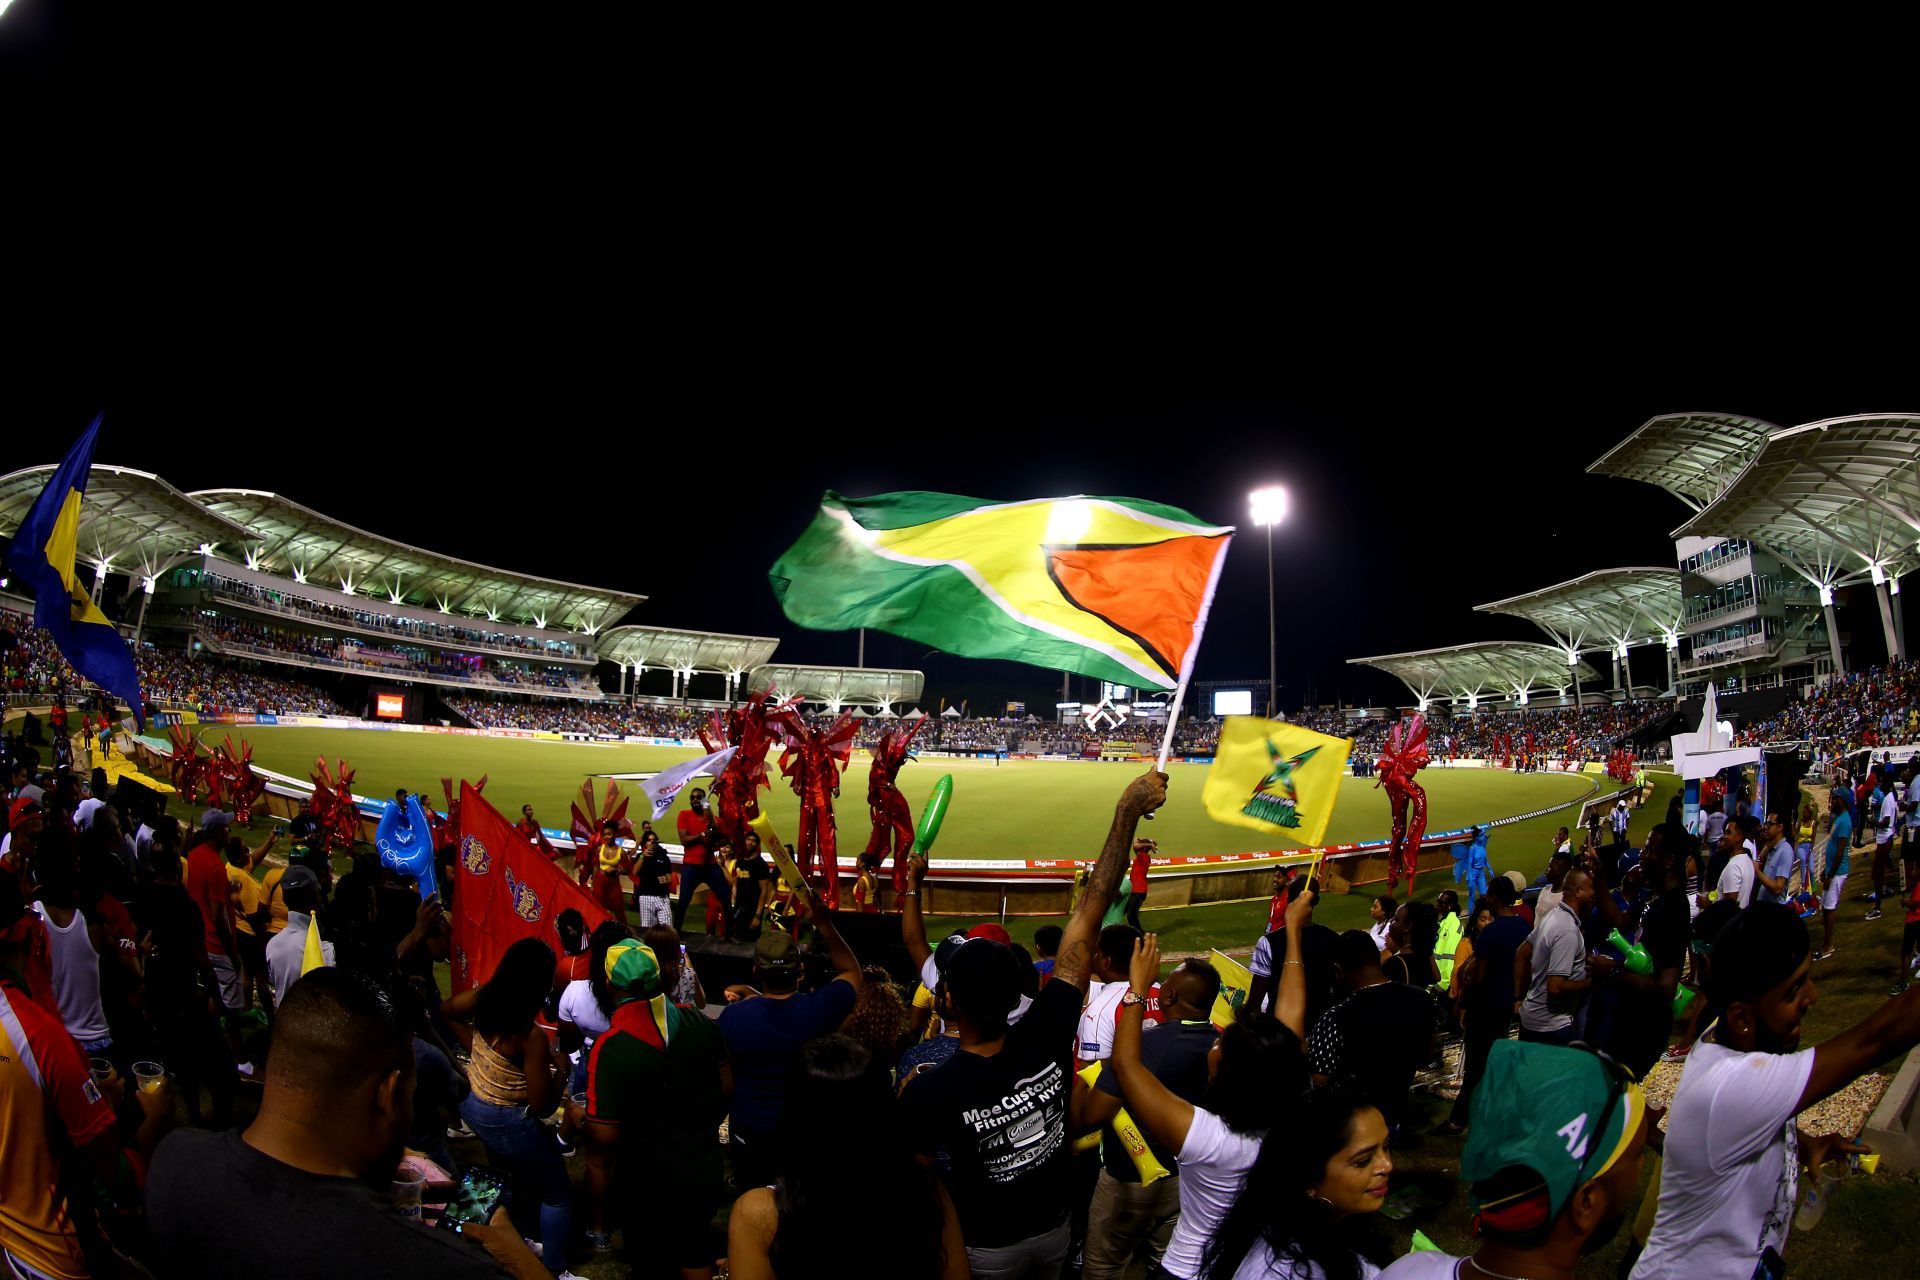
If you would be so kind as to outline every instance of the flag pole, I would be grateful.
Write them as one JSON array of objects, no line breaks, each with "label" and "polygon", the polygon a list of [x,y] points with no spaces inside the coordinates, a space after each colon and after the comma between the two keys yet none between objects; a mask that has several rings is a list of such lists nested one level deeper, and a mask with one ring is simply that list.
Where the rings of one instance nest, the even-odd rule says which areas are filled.
[{"label": "flag pole", "polygon": [[1168,762],[1180,712],[1227,552],[1232,540],[1230,533],[1223,537],[1221,546],[1212,565],[1194,624],[1192,643],[1188,646],[1170,705],[1167,725],[1157,758],[1156,770],[1164,773]]}]

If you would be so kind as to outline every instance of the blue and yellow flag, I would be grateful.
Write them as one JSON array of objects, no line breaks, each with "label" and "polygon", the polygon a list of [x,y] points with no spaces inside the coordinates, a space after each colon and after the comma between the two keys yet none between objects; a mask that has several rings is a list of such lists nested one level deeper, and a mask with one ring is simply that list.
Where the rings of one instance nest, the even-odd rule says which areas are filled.
[{"label": "blue and yellow flag", "polygon": [[81,675],[125,701],[144,730],[144,704],[133,654],[113,623],[97,608],[75,571],[81,508],[101,419],[97,416],[58,468],[16,532],[7,553],[7,567],[22,583],[32,585],[35,598],[35,624],[50,633],[62,657]]},{"label": "blue and yellow flag", "polygon": [[1224,721],[1214,759],[1203,787],[1203,806],[1216,821],[1285,834],[1292,841],[1311,846],[1321,842],[1336,802],[1352,741],[1317,733],[1286,722],[1237,715]]}]

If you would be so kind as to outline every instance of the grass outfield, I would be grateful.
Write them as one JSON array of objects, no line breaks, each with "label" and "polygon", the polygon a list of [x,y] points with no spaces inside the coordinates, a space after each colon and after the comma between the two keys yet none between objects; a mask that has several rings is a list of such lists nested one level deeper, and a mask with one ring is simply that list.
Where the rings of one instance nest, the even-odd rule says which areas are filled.
[{"label": "grass outfield", "polygon": [[[504,812],[517,816],[520,805],[531,802],[544,825],[563,828],[581,780],[590,774],[649,772],[697,755],[691,749],[414,734],[369,730],[257,727],[245,731],[258,765],[305,779],[317,755],[346,759],[356,770],[355,790],[363,796],[388,797],[399,786],[440,797],[440,777],[490,777],[486,797]],[[1104,840],[1114,801],[1140,766],[1069,761],[1012,761],[1000,764],[968,759],[928,759],[910,764],[900,775],[901,788],[916,814],[940,775],[954,774],[954,798],[934,852],[952,858],[1093,856]],[[1439,832],[1588,795],[1594,779],[1567,775],[1518,775],[1483,769],[1429,769],[1421,776],[1429,796],[1429,828]],[[1203,854],[1272,849],[1281,842],[1254,830],[1215,823],[1198,803],[1206,765],[1173,765],[1169,804],[1148,829],[1167,854]],[[1331,844],[1383,837],[1391,827],[1387,800],[1371,781],[1347,778],[1326,837]],[[867,835],[865,752],[859,752],[845,774],[839,811],[843,845],[863,846]],[[777,829],[791,833],[797,825],[798,800],[777,773],[763,801]],[[230,730],[208,726],[202,737],[219,742]],[[1570,811],[1557,820],[1571,825],[1577,813]]]}]

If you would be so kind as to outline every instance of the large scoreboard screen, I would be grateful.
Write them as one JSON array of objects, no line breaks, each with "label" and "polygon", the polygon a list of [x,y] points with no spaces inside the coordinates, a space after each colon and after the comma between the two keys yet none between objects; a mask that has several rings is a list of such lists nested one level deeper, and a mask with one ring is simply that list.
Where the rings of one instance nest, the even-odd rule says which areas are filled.
[{"label": "large scoreboard screen", "polygon": [[1217,717],[1252,714],[1252,690],[1218,690],[1213,695],[1213,715]]}]

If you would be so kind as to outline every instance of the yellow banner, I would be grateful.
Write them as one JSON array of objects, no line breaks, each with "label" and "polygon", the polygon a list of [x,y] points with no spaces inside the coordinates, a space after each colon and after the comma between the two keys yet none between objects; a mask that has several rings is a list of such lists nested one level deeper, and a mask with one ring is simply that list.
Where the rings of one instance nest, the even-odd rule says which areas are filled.
[{"label": "yellow banner", "polygon": [[1216,1028],[1223,1030],[1237,1018],[1239,1008],[1248,994],[1252,977],[1250,970],[1244,965],[1218,950],[1214,950],[1208,960],[1220,975],[1222,986],[1210,1014],[1210,1020]]},{"label": "yellow banner", "polygon": [[1334,808],[1353,741],[1317,733],[1285,722],[1238,716],[1225,720],[1213,762],[1204,783],[1202,800],[1207,811],[1216,821],[1278,833],[1295,842],[1311,846],[1321,843]]}]

